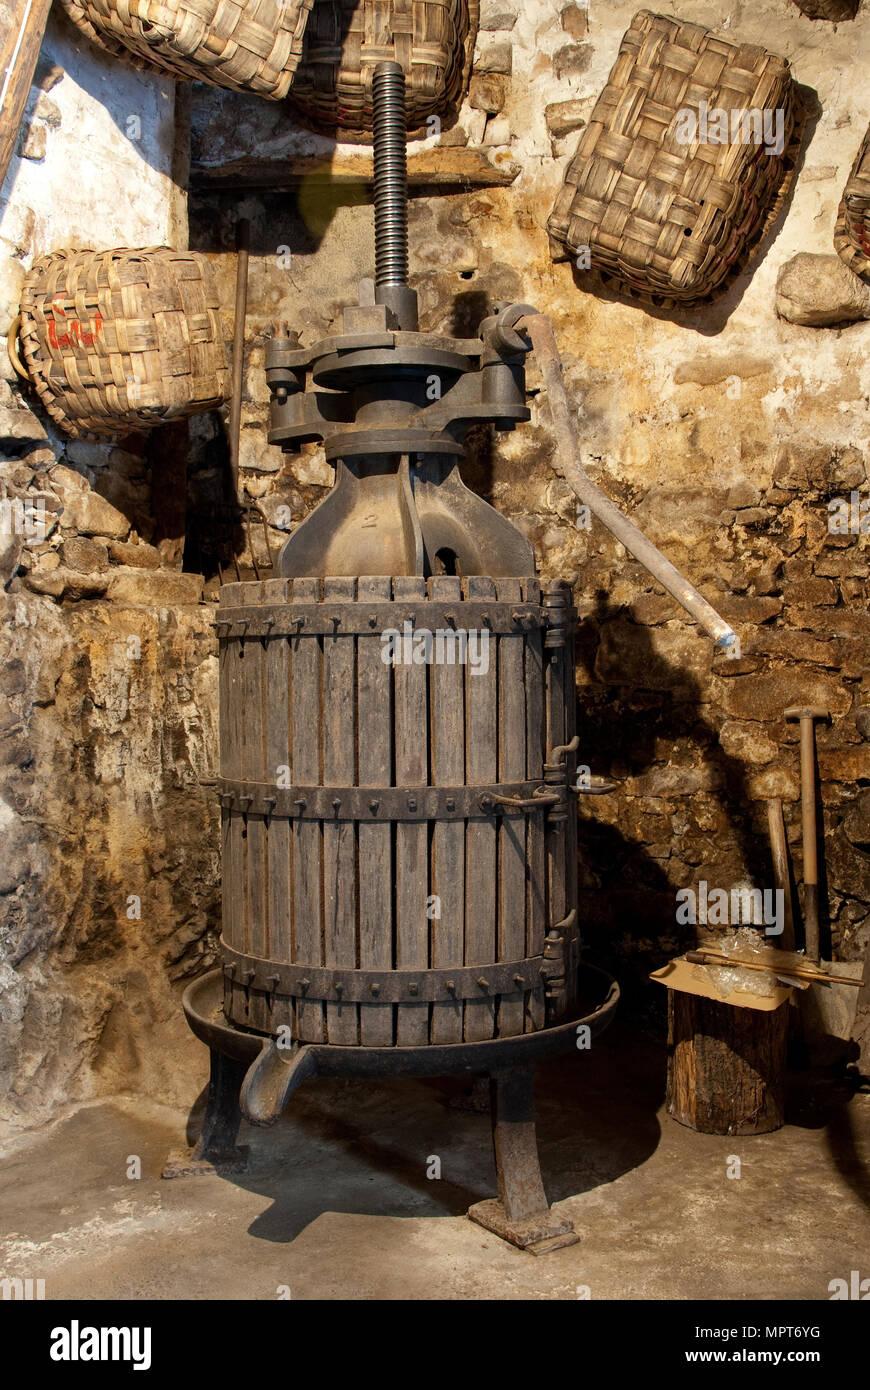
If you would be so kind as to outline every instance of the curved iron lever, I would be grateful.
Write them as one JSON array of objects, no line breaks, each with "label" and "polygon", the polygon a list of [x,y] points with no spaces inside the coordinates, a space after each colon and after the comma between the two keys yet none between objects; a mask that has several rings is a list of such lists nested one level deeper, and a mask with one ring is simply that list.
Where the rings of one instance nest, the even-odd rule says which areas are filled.
[{"label": "curved iron lever", "polygon": [[579,748],[579,735],[575,735],[569,744],[555,746],[549,751],[548,763],[563,763],[567,761],[567,756],[571,753],[576,752]]},{"label": "curved iron lever", "polygon": [[582,786],[574,785],[571,789],[580,795],[601,795],[609,793],[613,791],[618,787],[619,783],[596,776],[590,776],[588,785]]},{"label": "curved iron lever", "polygon": [[485,793],[480,799],[481,809],[488,813],[495,805],[499,805],[514,809],[531,810],[553,805],[562,800],[561,796],[555,792],[550,792],[544,787],[540,787],[531,798],[516,798],[503,796],[496,793]]}]

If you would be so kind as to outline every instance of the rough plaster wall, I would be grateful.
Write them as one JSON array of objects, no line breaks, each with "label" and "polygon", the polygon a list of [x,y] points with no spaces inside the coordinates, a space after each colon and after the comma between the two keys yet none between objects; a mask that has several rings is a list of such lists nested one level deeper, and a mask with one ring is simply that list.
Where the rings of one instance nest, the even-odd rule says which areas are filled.
[{"label": "rough plaster wall", "polygon": [[[789,0],[751,5],[680,4],[679,15],[772,47],[792,60],[797,81],[816,90],[821,109],[789,210],[752,270],[711,306],[668,316],[620,302],[551,257],[544,226],[565,166],[635,6],[593,4],[588,26],[576,5],[487,0],[472,97],[442,144],[485,148],[517,177],[512,185],[412,199],[412,264],[426,327],[473,332],[490,298],[528,299],[554,315],[593,475],[738,626],[747,656],[713,673],[711,647],[599,529],[578,530],[572,495],[552,473],[546,413],[531,369],[533,424],[505,437],[475,436],[465,477],[533,538],[543,574],[578,573],[581,738],[591,770],[624,779],[619,793],[584,806],[581,845],[584,931],[598,958],[638,971],[683,943],[674,921],[674,891],[705,877],[711,886],[770,882],[764,798],[783,795],[799,875],[796,735],[780,716],[789,701],[809,694],[830,704],[837,720],[820,738],[833,939],[847,957],[862,953],[870,925],[870,767],[854,711],[870,704],[867,540],[826,537],[827,498],[866,486],[868,326],[807,330],[777,320],[772,302],[777,268],[798,250],[829,252],[836,202],[870,112],[861,66],[870,54],[870,12],[837,28],[805,19]],[[217,824],[212,799],[196,782],[215,766],[216,660],[200,577],[179,572],[154,544],[154,497],[143,438],[108,445],[64,444],[6,372],[0,387],[0,444],[8,496],[45,495],[52,525],[45,542],[5,545],[2,643],[3,879],[0,885],[2,1116],[17,1123],[46,1117],[65,1099],[123,1088],[188,1099],[202,1074],[203,1052],[186,1031],[178,1004],[179,982],[211,961],[219,888]],[[45,158],[15,160],[3,190],[2,301],[5,322],[33,254],[83,238],[94,246],[182,239],[169,114],[171,84],[99,57],[53,21],[28,129],[45,127]],[[310,342],[330,331],[373,260],[371,212],[314,184],[295,196],[196,196],[191,241],[214,256],[231,325],[234,219],[244,213],[254,221],[242,462],[247,492],[272,517],[288,502],[295,525],[326,492],[333,472],[313,445],[285,460],[264,441],[263,340],[283,320]],[[194,154],[201,164],[309,153],[340,158],[328,140],[291,128],[284,108],[203,87],[194,89]],[[226,459],[222,421],[210,415],[193,424],[189,523],[217,493]],[[126,133],[128,116],[142,113],[142,159]],[[141,919],[127,917],[129,895],[141,898]],[[281,245],[293,249],[289,270],[276,260]]]},{"label": "rough plaster wall", "polygon": [[[216,659],[199,577],[167,569],[151,540],[152,502],[145,439],[132,435],[121,447],[64,440],[30,393],[21,390],[7,361],[4,338],[0,384],[0,491],[6,499],[45,503],[46,536],[0,535],[4,584],[0,630],[0,1118],[40,1120],[68,1098],[131,1087],[186,1099],[192,1086],[182,1060],[196,1048],[180,1014],[172,979],[200,966],[202,932],[216,918],[218,870],[214,808],[196,780],[210,769],[216,737]],[[25,270],[43,252],[76,245],[100,248],[184,243],[183,202],[171,178],[176,157],[175,83],[107,60],[54,16],[49,24],[19,139],[0,197],[0,330],[16,312]]]},{"label": "rough plaster wall", "polygon": [[[141,246],[164,243],[170,234],[171,159],[174,137],[175,84],[168,78],[138,72],[108,60],[73,29],[62,15],[50,20],[40,56],[37,79],[27,105],[18,148],[11,161],[0,196],[11,203],[0,218],[0,235],[6,236],[5,219],[27,207],[34,213],[32,246],[38,255],[61,246]],[[49,76],[52,66],[64,72]]]}]

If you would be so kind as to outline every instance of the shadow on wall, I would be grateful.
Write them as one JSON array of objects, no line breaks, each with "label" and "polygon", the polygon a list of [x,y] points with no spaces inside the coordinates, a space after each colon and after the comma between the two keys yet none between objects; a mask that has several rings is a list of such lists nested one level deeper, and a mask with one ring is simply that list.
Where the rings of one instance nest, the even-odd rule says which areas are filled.
[{"label": "shadow on wall", "polygon": [[[52,9],[40,58],[40,66],[54,63],[63,68],[74,83],[92,98],[105,112],[120,133],[135,149],[137,156],[159,173],[166,170],[166,148],[172,146],[171,130],[175,120],[175,105],[170,76],[142,67],[111,54],[86,38],[73,24],[58,3]],[[106,190],[107,197],[115,196],[118,190]]]},{"label": "shadow on wall", "polygon": [[[613,973],[624,974],[627,956],[641,962],[642,980],[627,979],[628,992],[645,982],[646,972],[697,943],[697,927],[676,922],[676,892],[705,878],[713,886],[728,888],[747,878],[754,886],[772,888],[772,866],[764,803],[750,800],[746,765],[724,751],[706,712],[702,689],[695,675],[683,670],[675,684],[673,667],[654,650],[651,628],[631,623],[630,667],[647,673],[650,683],[641,687],[606,684],[596,669],[603,630],[609,622],[626,619],[625,610],[601,590],[596,597],[596,611],[580,623],[577,644],[578,671],[583,678],[578,706],[579,762],[590,762],[593,774],[609,774],[613,764],[620,765],[620,777],[637,779],[663,762],[655,745],[673,746],[685,740],[697,750],[697,760],[711,775],[703,791],[717,800],[726,825],[704,836],[694,823],[688,840],[709,846],[708,868],[683,841],[673,822],[694,811],[693,793],[650,789],[644,799],[664,801],[662,835],[678,861],[666,872],[667,859],[652,856],[643,841],[630,839],[621,827],[596,818],[589,802],[581,796],[579,825],[580,915],[584,944],[591,958]],[[724,831],[731,843],[716,842]],[[799,900],[792,894],[797,918]],[[820,903],[824,914],[824,884]]]}]

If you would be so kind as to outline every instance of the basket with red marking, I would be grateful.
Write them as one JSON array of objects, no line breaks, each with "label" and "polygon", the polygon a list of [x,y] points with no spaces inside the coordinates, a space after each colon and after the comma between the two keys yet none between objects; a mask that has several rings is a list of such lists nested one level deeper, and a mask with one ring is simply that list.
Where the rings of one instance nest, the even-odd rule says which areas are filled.
[{"label": "basket with red marking", "polygon": [[54,422],[69,435],[107,437],[146,428],[219,406],[228,398],[229,384],[226,344],[220,323],[217,289],[211,266],[201,254],[160,247],[147,249],[62,250],[38,259],[26,278],[21,304],[20,341],[24,370]]}]

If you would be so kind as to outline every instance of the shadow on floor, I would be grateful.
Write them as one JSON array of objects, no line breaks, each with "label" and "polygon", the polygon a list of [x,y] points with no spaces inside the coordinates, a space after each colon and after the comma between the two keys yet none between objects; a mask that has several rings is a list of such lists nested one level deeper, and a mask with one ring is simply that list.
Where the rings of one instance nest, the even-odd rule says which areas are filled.
[{"label": "shadow on floor", "polygon": [[[284,1117],[272,1131],[245,1127],[239,1139],[250,1150],[245,1173],[218,1169],[227,1181],[270,1198],[272,1205],[252,1223],[248,1233],[269,1242],[291,1242],[324,1211],[369,1215],[429,1217],[463,1215],[472,1203],[496,1195],[489,1114],[454,1108],[456,1099],[469,1090],[469,1081],[459,1078],[377,1081],[322,1078],[309,1081],[294,1096]],[[665,1053],[661,1042],[652,1042],[639,1051],[636,1037],[617,1024],[586,1053],[550,1061],[539,1068],[536,1097],[539,1152],[545,1186],[551,1201],[558,1202],[610,1182],[644,1163],[657,1147],[661,1133],[656,1113],[664,1093]],[[191,1116],[191,1130],[205,1100],[202,1096]]]}]

